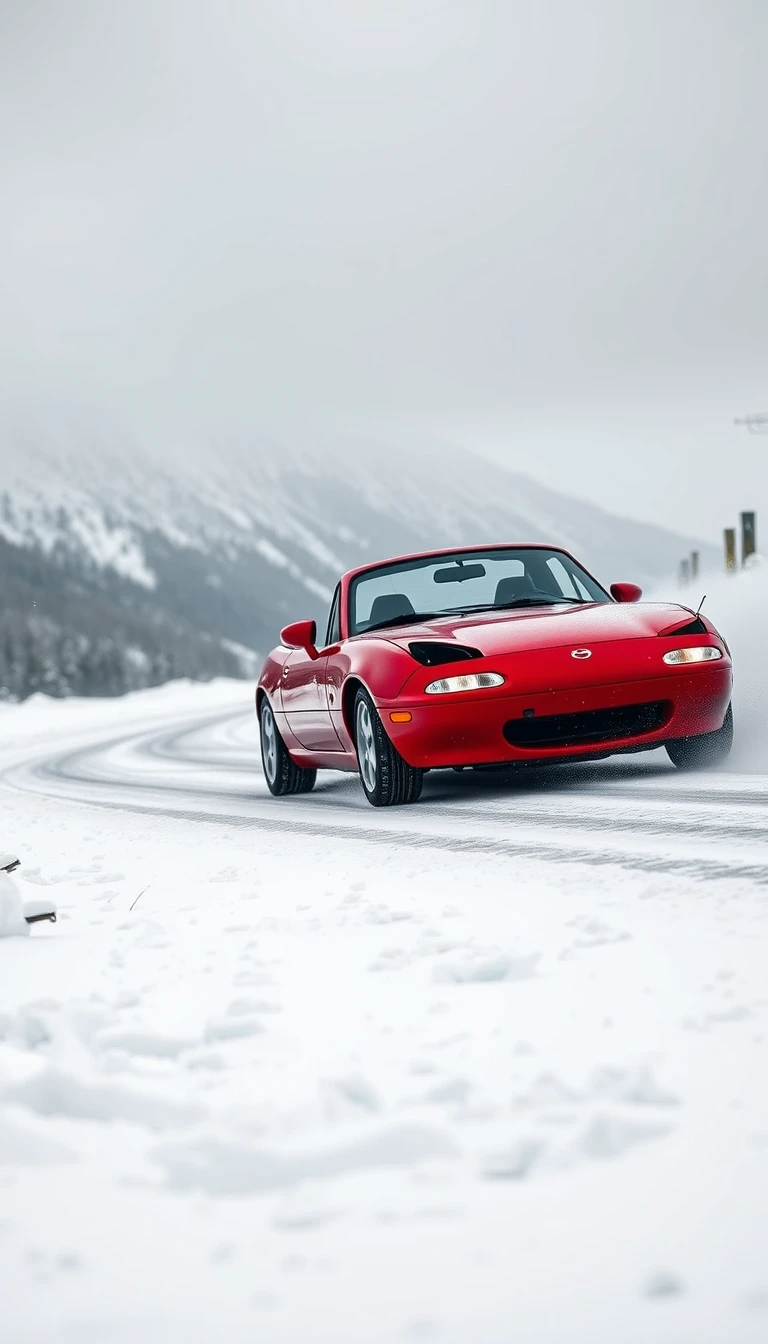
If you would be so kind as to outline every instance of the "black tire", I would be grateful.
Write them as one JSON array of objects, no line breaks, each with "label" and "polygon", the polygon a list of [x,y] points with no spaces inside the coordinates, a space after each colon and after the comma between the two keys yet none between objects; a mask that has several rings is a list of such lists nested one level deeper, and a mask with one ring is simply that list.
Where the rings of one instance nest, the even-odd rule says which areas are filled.
[{"label": "black tire", "polygon": [[415,803],[421,795],[424,771],[408,765],[388,738],[380,718],[368,693],[360,688],[355,699],[354,716],[354,735],[362,786],[368,801],[374,806],[380,807]]},{"label": "black tire", "polygon": [[275,796],[284,796],[310,792],[316,781],[317,771],[299,766],[293,761],[281,737],[269,702],[265,697],[262,703],[260,714],[261,755],[265,779],[270,792]]},{"label": "black tire", "polygon": [[726,760],[731,750],[733,741],[733,717],[731,704],[729,706],[722,727],[714,732],[670,741],[666,745],[667,752],[674,765],[681,770],[713,769]]}]

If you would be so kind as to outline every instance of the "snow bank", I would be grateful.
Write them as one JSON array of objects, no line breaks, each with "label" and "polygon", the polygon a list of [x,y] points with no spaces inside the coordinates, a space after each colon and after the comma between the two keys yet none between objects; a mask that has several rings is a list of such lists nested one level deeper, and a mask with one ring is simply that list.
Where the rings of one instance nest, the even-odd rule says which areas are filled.
[{"label": "snow bank", "polygon": [[48,746],[53,739],[58,745],[76,733],[78,739],[92,731],[97,734],[105,727],[119,731],[136,723],[152,723],[158,719],[185,718],[201,709],[215,714],[218,709],[241,708],[244,712],[253,708],[254,688],[250,683],[218,677],[207,684],[182,679],[166,683],[158,687],[130,692],[120,697],[56,698],[37,693],[21,703],[0,703],[0,747],[5,758],[12,749],[39,741]]}]

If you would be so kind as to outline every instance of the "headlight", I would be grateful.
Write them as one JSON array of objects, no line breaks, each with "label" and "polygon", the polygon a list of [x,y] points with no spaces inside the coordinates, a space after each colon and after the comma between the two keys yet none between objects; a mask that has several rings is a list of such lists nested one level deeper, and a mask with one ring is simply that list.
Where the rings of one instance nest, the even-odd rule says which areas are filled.
[{"label": "headlight", "polygon": [[504,683],[504,678],[501,674],[490,672],[472,673],[439,679],[428,684],[424,690],[429,694],[437,694],[469,691],[500,686]]},{"label": "headlight", "polygon": [[668,664],[698,663],[718,660],[722,658],[722,652],[714,646],[700,646],[696,647],[671,650],[663,656],[663,661]]}]

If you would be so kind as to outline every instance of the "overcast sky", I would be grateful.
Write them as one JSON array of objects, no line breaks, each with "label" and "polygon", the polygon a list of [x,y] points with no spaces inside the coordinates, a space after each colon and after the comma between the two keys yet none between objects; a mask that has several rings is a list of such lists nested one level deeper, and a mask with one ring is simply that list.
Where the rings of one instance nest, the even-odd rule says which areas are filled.
[{"label": "overcast sky", "polygon": [[84,410],[108,424],[135,425],[157,442],[267,430],[310,446],[318,429],[409,444],[463,443],[608,507],[714,537],[745,506],[760,508],[768,541],[768,441],[733,427],[733,416],[768,407],[768,2],[762,0],[151,0],[0,0],[0,400],[16,414],[55,418]]}]

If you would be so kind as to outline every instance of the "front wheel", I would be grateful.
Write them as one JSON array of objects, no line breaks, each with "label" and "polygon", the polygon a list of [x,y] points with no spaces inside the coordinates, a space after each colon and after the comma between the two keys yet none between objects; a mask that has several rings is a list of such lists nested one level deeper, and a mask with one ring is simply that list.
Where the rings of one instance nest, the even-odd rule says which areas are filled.
[{"label": "front wheel", "polygon": [[714,732],[670,741],[666,745],[667,752],[674,765],[681,770],[709,769],[717,766],[727,759],[732,747],[733,739],[733,720],[732,707],[729,705],[722,727]]},{"label": "front wheel", "polygon": [[376,709],[367,692],[360,689],[355,704],[355,739],[361,782],[368,801],[374,806],[387,806],[416,802],[421,794],[424,771],[408,765],[388,738]]},{"label": "front wheel", "polygon": [[260,715],[261,752],[264,775],[270,792],[276,797],[308,792],[313,789],[318,771],[297,766],[290,756],[279,732],[269,701],[265,698],[262,704]]}]

